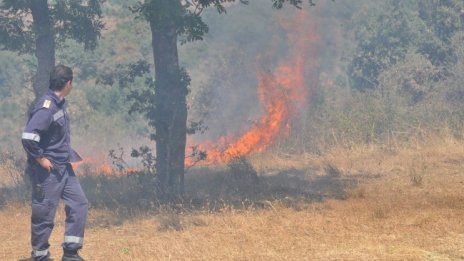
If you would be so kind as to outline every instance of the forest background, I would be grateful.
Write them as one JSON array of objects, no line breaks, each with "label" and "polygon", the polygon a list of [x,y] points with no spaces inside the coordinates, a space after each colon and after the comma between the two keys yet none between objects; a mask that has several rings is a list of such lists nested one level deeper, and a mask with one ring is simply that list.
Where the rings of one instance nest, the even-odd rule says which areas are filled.
[{"label": "forest background", "polygon": [[[305,4],[303,11],[292,7],[276,10],[263,1],[251,1],[249,5],[233,4],[227,7],[227,15],[219,14],[213,9],[205,10],[203,16],[210,29],[202,41],[180,45],[179,54],[181,65],[187,70],[192,80],[188,94],[189,121],[202,123],[201,132],[191,136],[192,144],[215,140],[222,136],[238,135],[255,124],[263,110],[257,101],[258,70],[272,71],[297,48],[287,34],[294,29],[284,25],[286,21],[304,11],[309,13],[305,20],[318,40],[310,43],[315,52],[305,58],[310,67],[305,69],[305,86],[308,98],[292,120],[289,132],[277,138],[270,149],[282,154],[322,153],[336,146],[349,147],[362,143],[368,144],[405,145],[437,136],[451,136],[462,139],[464,111],[461,105],[464,98],[463,79],[464,4],[459,1],[373,1],[322,1],[312,8]],[[71,39],[57,49],[57,63],[69,65],[75,70],[75,89],[69,99],[69,110],[72,118],[73,146],[86,157],[94,158],[98,162],[108,161],[108,151],[121,148],[126,151],[151,143],[149,136],[152,131],[142,116],[135,113],[129,113],[133,102],[128,97],[132,91],[141,91],[149,87],[146,77],[133,77],[134,69],[148,65],[153,71],[149,26],[141,19],[137,19],[129,9],[136,1],[113,1],[103,2],[104,30],[95,51],[88,51]],[[34,98],[31,83],[36,67],[36,57],[5,51],[0,51],[0,127],[0,153],[24,157],[18,136],[21,132],[26,120],[27,110]],[[126,161],[132,161],[126,152]]]}]

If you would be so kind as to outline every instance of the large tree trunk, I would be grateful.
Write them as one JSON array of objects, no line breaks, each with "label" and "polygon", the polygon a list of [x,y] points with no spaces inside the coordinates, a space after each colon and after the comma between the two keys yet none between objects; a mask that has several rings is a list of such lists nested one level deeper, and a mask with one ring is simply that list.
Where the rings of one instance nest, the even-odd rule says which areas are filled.
[{"label": "large tree trunk", "polygon": [[33,83],[33,90],[36,98],[42,95],[46,91],[49,86],[49,81],[50,73],[53,69],[55,65],[55,47],[53,25],[49,12],[47,0],[32,0],[31,3],[31,8],[33,19],[33,26],[36,37],[36,45],[35,54],[38,60],[38,64],[36,74]]},{"label": "large tree trunk", "polygon": [[154,53],[155,73],[156,80],[155,87],[155,123],[156,133],[155,137],[156,143],[156,168],[160,195],[165,200],[171,201],[181,197],[183,193],[184,163],[185,159],[186,133],[187,109],[186,102],[187,88],[181,79],[181,73],[178,62],[177,39],[175,23],[167,23],[160,28],[151,22],[153,55]]}]

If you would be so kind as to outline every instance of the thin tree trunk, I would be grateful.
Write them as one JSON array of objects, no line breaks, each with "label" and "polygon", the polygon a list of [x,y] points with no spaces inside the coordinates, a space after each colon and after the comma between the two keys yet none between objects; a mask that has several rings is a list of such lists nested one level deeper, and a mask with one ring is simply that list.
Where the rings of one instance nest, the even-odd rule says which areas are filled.
[{"label": "thin tree trunk", "polygon": [[181,80],[181,73],[178,61],[177,41],[176,28],[174,23],[168,24],[159,29],[151,22],[152,40],[152,44],[154,57],[156,82],[155,87],[155,121],[156,133],[155,137],[156,141],[156,168],[160,191],[165,200],[171,201],[182,196],[183,192],[184,165],[185,157],[186,135],[187,108],[186,103],[186,96],[187,92],[186,87]]},{"label": "thin tree trunk", "polygon": [[49,81],[50,73],[53,69],[55,65],[55,47],[53,27],[48,7],[47,0],[31,0],[31,9],[33,20],[33,26],[36,37],[35,41],[36,45],[35,53],[38,63],[36,74],[33,83],[33,88],[35,96],[38,97],[42,95],[46,91],[49,86]]}]

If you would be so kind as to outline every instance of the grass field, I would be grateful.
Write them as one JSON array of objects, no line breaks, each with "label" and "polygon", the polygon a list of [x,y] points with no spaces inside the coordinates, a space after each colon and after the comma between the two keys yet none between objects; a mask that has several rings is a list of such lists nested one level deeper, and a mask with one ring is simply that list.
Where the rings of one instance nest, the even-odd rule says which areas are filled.
[{"label": "grass field", "polygon": [[[260,176],[260,185],[254,188],[265,191],[240,207],[230,200],[216,208],[161,209],[123,215],[117,211],[91,208],[82,255],[87,260],[464,260],[464,144],[452,139],[435,139],[430,141],[404,147],[389,147],[361,145],[348,149],[335,149],[323,155],[301,155],[297,156],[269,154],[251,157],[250,161]],[[29,257],[29,205],[21,203],[8,203],[0,209],[0,239],[0,260],[16,260]],[[194,198],[217,197],[222,193],[215,191],[230,180],[218,178],[225,172],[212,170],[198,169],[189,171],[186,178],[186,194]],[[55,229],[51,239],[51,251],[56,259],[62,256],[60,246],[64,228],[64,212],[62,206],[57,214]],[[2,185],[7,186],[7,176]]]}]

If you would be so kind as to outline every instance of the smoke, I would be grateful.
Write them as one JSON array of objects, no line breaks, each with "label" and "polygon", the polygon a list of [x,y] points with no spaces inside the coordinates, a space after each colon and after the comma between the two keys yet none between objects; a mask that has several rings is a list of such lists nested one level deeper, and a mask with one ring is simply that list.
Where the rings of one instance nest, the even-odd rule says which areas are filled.
[{"label": "smoke", "polygon": [[[235,157],[267,149],[279,138],[289,134],[294,119],[306,107],[307,99],[317,87],[318,77],[318,51],[320,39],[318,28],[318,19],[313,17],[307,10],[279,10],[264,21],[265,25],[253,25],[260,29],[252,35],[245,29],[244,36],[255,41],[246,46],[242,38],[236,39],[223,45],[225,51],[230,50],[236,55],[225,53],[222,57],[231,58],[224,68],[218,67],[218,77],[214,77],[215,70],[208,79],[219,84],[210,85],[212,89],[209,93],[204,91],[196,94],[203,97],[214,111],[201,115],[210,117],[206,122],[211,131],[207,132],[209,139],[203,140],[198,136],[192,138],[190,144],[198,143],[198,149],[207,151],[208,155],[207,163],[226,162]],[[247,21],[246,14],[240,13],[235,15],[243,17],[233,17],[234,21]],[[229,82],[223,79],[229,77],[233,78]]]},{"label": "smoke", "polygon": [[[206,150],[208,154],[207,163],[225,162],[234,157],[266,150],[277,140],[284,138],[291,133],[297,119],[307,111],[307,104],[317,87],[319,72],[319,50],[320,46],[319,25],[319,17],[314,16],[313,7],[308,10],[298,10],[292,7],[281,10],[263,7],[262,3],[255,3],[248,6],[238,5],[230,8],[227,15],[218,16],[215,12],[205,13],[205,20],[210,26],[210,31],[203,41],[185,45],[180,47],[180,61],[188,61],[184,65],[192,78],[191,92],[188,97],[190,121],[204,121],[207,131],[189,137],[188,147],[198,145],[200,150]],[[131,167],[137,163],[129,156],[132,148],[137,148],[133,138],[121,137],[121,132],[127,132],[131,129],[112,128],[102,131],[99,124],[91,124],[86,131],[94,133],[93,137],[101,137],[96,141],[90,142],[83,136],[74,138],[76,148],[86,158],[86,162],[99,172],[106,173],[112,160],[107,157],[109,149],[117,150],[120,146],[125,150],[124,157]],[[137,139],[147,142],[146,135]],[[124,122],[116,125],[123,126]]]}]

